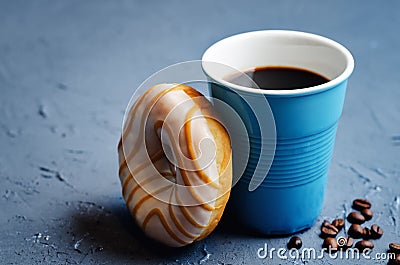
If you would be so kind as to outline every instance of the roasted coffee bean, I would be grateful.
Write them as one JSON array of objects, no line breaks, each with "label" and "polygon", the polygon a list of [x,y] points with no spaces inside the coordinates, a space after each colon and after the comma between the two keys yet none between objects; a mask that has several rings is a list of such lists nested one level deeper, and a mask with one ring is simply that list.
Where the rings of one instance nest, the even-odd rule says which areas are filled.
[{"label": "roasted coffee bean", "polygon": [[340,237],[342,238],[338,238],[337,243],[338,241],[339,248],[345,250],[352,247],[354,243],[354,239],[351,237],[346,238],[344,237]]},{"label": "roasted coffee bean", "polygon": [[357,212],[351,212],[347,217],[347,219],[350,223],[355,224],[361,224],[365,222],[365,217],[361,214]]},{"label": "roasted coffee bean", "polygon": [[393,253],[400,254],[400,244],[396,243],[390,243],[389,246],[390,251]]},{"label": "roasted coffee bean", "polygon": [[345,223],[344,219],[337,219],[333,220],[331,224],[336,227],[339,231],[343,228]]},{"label": "roasted coffee bean", "polygon": [[360,240],[362,241],[358,241],[355,245],[355,249],[356,247],[359,251],[363,251],[367,248],[372,249],[374,248],[374,244],[371,241],[367,240]]},{"label": "roasted coffee bean", "polygon": [[384,232],[382,228],[376,224],[373,224],[371,227],[371,238],[376,239],[380,238],[383,234],[383,232]]},{"label": "roasted coffee bean", "polygon": [[371,209],[365,208],[367,209],[363,209],[361,212],[361,213],[364,217],[366,221],[368,221],[372,219],[373,215],[373,213]]},{"label": "roasted coffee bean", "polygon": [[324,237],[334,237],[338,234],[339,230],[334,226],[333,225],[328,223],[324,226],[321,227],[321,236]]},{"label": "roasted coffee bean", "polygon": [[396,265],[400,264],[400,254],[395,254],[395,255],[394,259],[390,259],[388,263],[390,265]]},{"label": "roasted coffee bean", "polygon": [[363,229],[363,233],[362,238],[364,239],[368,239],[372,238],[371,234],[371,230],[370,229],[366,227],[366,228]]},{"label": "roasted coffee bean", "polygon": [[361,210],[360,211],[364,209],[368,209],[371,208],[371,204],[368,200],[364,199],[360,199],[362,198],[358,199],[355,199],[353,202],[353,203],[352,207],[357,210]]},{"label": "roasted coffee bean", "polygon": [[345,238],[347,237],[338,237],[336,241],[337,241],[338,247],[341,249],[346,249],[352,247],[352,246],[354,242],[354,241],[351,237]]},{"label": "roasted coffee bean", "polygon": [[323,244],[323,248],[326,248],[328,252],[336,252],[338,249],[338,244],[335,238],[331,237],[327,237],[326,239],[325,237]]},{"label": "roasted coffee bean", "polygon": [[324,220],[321,225],[321,228],[330,224],[331,223],[327,220]]},{"label": "roasted coffee bean", "polygon": [[292,236],[294,237],[291,237],[287,244],[288,249],[300,249],[302,246],[302,242],[301,238],[297,236]]},{"label": "roasted coffee bean", "polygon": [[357,239],[358,238],[362,238],[364,231],[364,230],[361,225],[357,224],[352,224],[349,229],[348,232],[348,234],[352,237]]}]

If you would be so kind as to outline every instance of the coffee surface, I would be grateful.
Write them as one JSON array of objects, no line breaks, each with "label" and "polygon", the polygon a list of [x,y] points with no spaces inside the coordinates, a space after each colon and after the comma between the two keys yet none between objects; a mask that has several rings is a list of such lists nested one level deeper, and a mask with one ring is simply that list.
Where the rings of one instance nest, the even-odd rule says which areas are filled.
[{"label": "coffee surface", "polygon": [[319,74],[306,69],[284,66],[263,66],[259,67],[256,67],[239,74],[237,73],[231,76],[228,76],[225,80],[231,83],[242,86],[253,88],[259,88],[267,90],[285,90],[300,89],[320,85],[329,81],[327,78]]}]

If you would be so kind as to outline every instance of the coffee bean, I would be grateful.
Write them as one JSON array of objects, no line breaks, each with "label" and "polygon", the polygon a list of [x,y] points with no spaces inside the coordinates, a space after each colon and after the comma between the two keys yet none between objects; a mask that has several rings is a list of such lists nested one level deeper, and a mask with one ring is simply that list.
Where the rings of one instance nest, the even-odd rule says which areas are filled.
[{"label": "coffee bean", "polygon": [[327,220],[324,220],[321,225],[321,228],[325,226],[330,224],[331,223]]},{"label": "coffee bean", "polygon": [[390,243],[389,246],[390,251],[393,253],[400,254],[400,244],[396,243]]},{"label": "coffee bean", "polygon": [[358,241],[355,245],[355,249],[356,248],[360,251],[362,251],[366,249],[367,248],[372,249],[374,248],[374,244],[371,241],[367,240],[360,240],[362,241]]},{"label": "coffee bean", "polygon": [[[354,243],[354,239],[351,237],[347,237],[349,238],[342,237],[344,238],[339,238],[338,241],[338,245],[340,242],[341,246],[339,248],[343,249],[344,250],[345,250],[352,247]],[[339,240],[343,240],[344,242],[339,241]]]},{"label": "coffee bean", "polygon": [[362,198],[358,199],[355,199],[353,202],[353,203],[352,207],[357,210],[361,210],[360,211],[364,209],[368,209],[371,208],[371,204],[368,200],[364,199],[360,199]]},{"label": "coffee bean", "polygon": [[364,217],[366,221],[368,221],[372,219],[373,215],[373,213],[371,209],[365,208],[367,209],[363,209],[361,212],[361,213]]},{"label": "coffee bean", "polygon": [[364,230],[361,225],[357,224],[352,224],[349,229],[348,232],[349,235],[354,238],[362,238],[364,231]]},{"label": "coffee bean", "polygon": [[332,221],[332,225],[336,227],[339,231],[343,228],[345,223],[344,219],[336,219]]},{"label": "coffee bean", "polygon": [[365,222],[365,217],[361,214],[357,212],[352,212],[347,216],[347,220],[351,223],[356,224],[361,224]]},{"label": "coffee bean", "polygon": [[338,234],[339,230],[334,226],[333,225],[328,223],[324,226],[321,227],[321,236],[324,237],[334,237]]},{"label": "coffee bean", "polygon": [[300,237],[294,236],[292,237],[291,237],[287,244],[288,249],[300,249],[302,246],[302,241]]},{"label": "coffee bean", "polygon": [[327,237],[326,239],[325,237],[323,244],[323,248],[326,248],[328,252],[336,252],[338,249],[338,244],[335,238],[331,237]]},{"label": "coffee bean", "polygon": [[370,229],[366,227],[366,228],[363,229],[363,233],[362,238],[364,239],[368,239],[372,238],[371,234],[371,230]]},{"label": "coffee bean", "polygon": [[391,265],[396,265],[400,264],[400,254],[395,254],[395,255],[394,259],[390,259],[388,264]]},{"label": "coffee bean", "polygon": [[348,238],[344,237],[340,237],[338,238],[337,239],[337,243],[339,248],[345,250],[353,246],[354,241],[353,238],[349,237]]},{"label": "coffee bean", "polygon": [[383,234],[383,229],[376,224],[373,224],[371,227],[371,238],[376,239],[380,238]]}]

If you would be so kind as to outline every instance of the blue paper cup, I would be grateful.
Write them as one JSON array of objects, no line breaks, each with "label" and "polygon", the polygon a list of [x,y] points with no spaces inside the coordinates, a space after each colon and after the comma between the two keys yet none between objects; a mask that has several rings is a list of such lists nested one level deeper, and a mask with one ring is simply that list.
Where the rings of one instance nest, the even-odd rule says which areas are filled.
[{"label": "blue paper cup", "polygon": [[[267,30],[240,34],[221,40],[210,47],[203,55],[203,70],[210,82],[210,92],[212,96],[230,105],[239,115],[247,130],[247,135],[237,132],[234,128],[229,130],[232,142],[234,179],[238,180],[232,189],[228,210],[232,211],[238,220],[249,228],[265,234],[290,234],[311,227],[322,210],[329,166],[334,146],[337,125],[342,111],[348,78],[354,69],[354,58],[347,49],[338,43],[325,37],[303,32],[280,30]],[[259,66],[287,66],[307,69],[327,77],[330,81],[317,86],[291,90],[264,90],[236,85],[226,81],[234,69],[242,71]],[[246,164],[244,171],[235,169],[235,164]],[[215,67],[213,63],[228,65],[225,69]],[[230,120],[229,113],[220,113],[223,119]],[[228,126],[236,126],[231,122],[227,122]],[[244,152],[248,146],[249,153]]]}]

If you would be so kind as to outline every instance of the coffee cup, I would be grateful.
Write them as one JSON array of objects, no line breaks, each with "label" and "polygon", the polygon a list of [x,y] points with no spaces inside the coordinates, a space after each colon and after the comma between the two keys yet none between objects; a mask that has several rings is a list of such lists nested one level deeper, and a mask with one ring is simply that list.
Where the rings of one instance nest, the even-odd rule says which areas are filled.
[{"label": "coffee cup", "polygon": [[[206,50],[202,58],[202,68],[209,81],[209,87],[212,97],[222,101],[231,106],[241,118],[247,130],[247,135],[236,133],[235,129],[230,130],[233,155],[233,174],[237,182],[232,188],[228,209],[238,221],[250,229],[265,234],[290,234],[311,227],[322,210],[330,162],[333,150],[338,122],[342,112],[347,83],[354,67],[354,61],[350,52],[342,45],[325,37],[309,33],[286,30],[265,30],[240,34],[226,38],[214,44]],[[277,88],[262,87],[247,73],[261,67],[293,68],[311,72],[326,78],[324,82],[292,88],[285,85]],[[234,69],[253,80],[256,86],[239,84],[232,81],[232,73],[230,69]],[[245,164],[245,170],[235,170],[235,164]],[[230,113],[219,113],[228,122]],[[243,152],[243,145],[250,145],[249,153]],[[227,65],[223,69],[213,65]],[[288,73],[287,78],[292,78]]]}]

